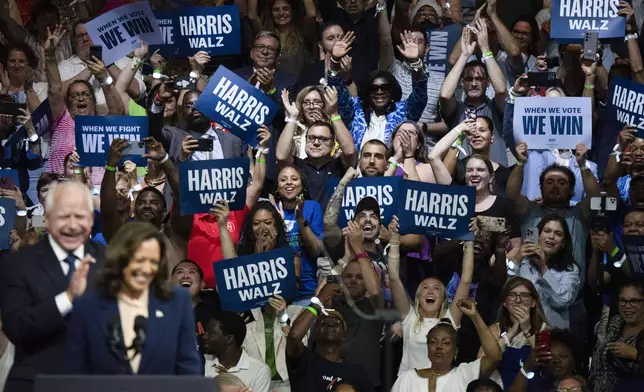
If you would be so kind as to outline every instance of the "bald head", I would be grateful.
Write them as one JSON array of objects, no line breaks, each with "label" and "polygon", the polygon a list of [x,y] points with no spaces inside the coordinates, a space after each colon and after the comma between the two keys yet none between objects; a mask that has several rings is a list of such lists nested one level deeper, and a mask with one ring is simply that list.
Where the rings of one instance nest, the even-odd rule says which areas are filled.
[{"label": "bald head", "polygon": [[88,240],[93,225],[94,211],[92,197],[88,188],[80,183],[69,182],[65,183],[61,183],[50,191],[45,201],[46,219],[47,230],[57,244],[65,250],[71,252],[75,250]]}]

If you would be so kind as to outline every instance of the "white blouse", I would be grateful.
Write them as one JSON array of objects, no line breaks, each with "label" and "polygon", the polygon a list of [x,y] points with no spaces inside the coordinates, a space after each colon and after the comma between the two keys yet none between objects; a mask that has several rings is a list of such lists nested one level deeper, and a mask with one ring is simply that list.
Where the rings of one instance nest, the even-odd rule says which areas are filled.
[{"label": "white blouse", "polygon": [[[480,372],[480,366],[481,358],[472,362],[463,363],[446,374],[437,378],[435,392],[466,392],[469,383],[479,378]],[[428,388],[429,379],[418,376],[416,370],[412,369],[399,376],[392,389],[391,392],[426,392]]]}]

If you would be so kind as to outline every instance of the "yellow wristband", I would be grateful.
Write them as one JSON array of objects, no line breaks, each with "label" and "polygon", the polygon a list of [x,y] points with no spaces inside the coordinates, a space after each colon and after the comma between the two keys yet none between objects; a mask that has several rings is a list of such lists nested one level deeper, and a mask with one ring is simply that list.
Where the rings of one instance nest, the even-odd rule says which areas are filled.
[{"label": "yellow wristband", "polygon": [[105,164],[105,168],[107,171],[116,172],[117,170],[117,168],[112,166],[106,165]]}]

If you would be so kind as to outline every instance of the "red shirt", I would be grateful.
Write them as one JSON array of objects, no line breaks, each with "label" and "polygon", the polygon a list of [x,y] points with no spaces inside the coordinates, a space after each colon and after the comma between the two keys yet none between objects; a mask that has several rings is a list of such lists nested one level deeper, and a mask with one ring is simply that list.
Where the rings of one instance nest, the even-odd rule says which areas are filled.
[{"label": "red shirt", "polygon": [[[221,246],[219,229],[216,218],[204,213],[204,214],[194,214],[193,226],[188,244],[188,259],[198,263],[204,274],[204,281],[207,288],[214,288],[216,284],[212,263],[223,259]],[[233,241],[236,245],[240,237],[242,224],[250,209],[246,205],[242,211],[231,211],[227,224],[228,231],[231,235]]]}]

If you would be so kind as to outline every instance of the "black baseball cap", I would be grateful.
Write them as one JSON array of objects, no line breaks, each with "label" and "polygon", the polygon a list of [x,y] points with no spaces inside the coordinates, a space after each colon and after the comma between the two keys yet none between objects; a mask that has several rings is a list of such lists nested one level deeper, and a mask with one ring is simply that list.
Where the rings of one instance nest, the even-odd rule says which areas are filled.
[{"label": "black baseball cap", "polygon": [[380,207],[378,202],[375,198],[370,196],[367,196],[362,198],[356,207],[354,216],[356,216],[363,211],[373,211],[380,219]]}]

